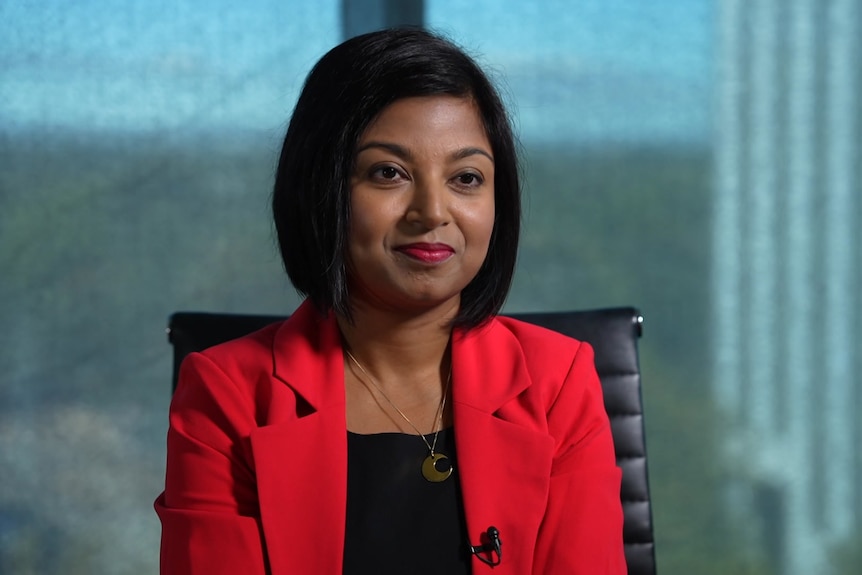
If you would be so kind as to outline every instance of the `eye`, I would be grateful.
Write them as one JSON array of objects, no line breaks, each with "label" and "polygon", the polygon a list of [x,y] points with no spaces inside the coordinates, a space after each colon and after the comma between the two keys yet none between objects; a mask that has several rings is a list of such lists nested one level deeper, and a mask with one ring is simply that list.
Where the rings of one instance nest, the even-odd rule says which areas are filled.
[{"label": "eye", "polygon": [[390,165],[386,165],[382,166],[379,166],[372,169],[370,175],[372,179],[383,182],[393,182],[405,177],[399,169]]},{"label": "eye", "polygon": [[467,172],[458,175],[454,178],[454,182],[460,187],[465,188],[475,188],[481,186],[484,182],[483,178],[478,174],[471,172]]},{"label": "eye", "polygon": [[385,179],[393,179],[398,176],[398,171],[394,168],[390,166],[382,167],[377,170],[379,176]]}]

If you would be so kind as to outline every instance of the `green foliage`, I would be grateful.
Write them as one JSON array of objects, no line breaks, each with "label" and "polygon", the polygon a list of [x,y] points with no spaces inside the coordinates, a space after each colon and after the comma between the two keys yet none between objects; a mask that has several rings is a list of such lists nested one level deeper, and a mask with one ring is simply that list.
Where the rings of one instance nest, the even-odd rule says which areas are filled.
[{"label": "green foliage", "polygon": [[830,551],[829,555],[830,565],[833,569],[832,573],[835,575],[857,575],[862,572],[862,530],[857,530],[856,534],[837,544]]}]

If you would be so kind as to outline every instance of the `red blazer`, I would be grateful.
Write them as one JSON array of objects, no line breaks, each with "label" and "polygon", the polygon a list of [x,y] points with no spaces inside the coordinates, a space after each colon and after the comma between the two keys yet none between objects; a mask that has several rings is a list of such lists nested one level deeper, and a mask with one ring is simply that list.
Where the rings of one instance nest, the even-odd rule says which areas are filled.
[{"label": "red blazer", "polygon": [[[178,387],[171,403],[165,490],[154,504],[162,523],[161,572],[165,574],[341,574],[346,511],[347,453],[343,357],[339,332],[334,317],[324,318],[306,301],[291,318],[250,335],[189,356],[182,365]],[[499,316],[484,327],[453,336],[453,418],[467,528],[473,545],[491,524],[499,528],[503,559],[492,575],[624,574],[626,570],[622,541],[621,474],[615,463],[612,438],[590,346],[530,324]],[[473,557],[473,574],[492,574],[491,568]]]}]

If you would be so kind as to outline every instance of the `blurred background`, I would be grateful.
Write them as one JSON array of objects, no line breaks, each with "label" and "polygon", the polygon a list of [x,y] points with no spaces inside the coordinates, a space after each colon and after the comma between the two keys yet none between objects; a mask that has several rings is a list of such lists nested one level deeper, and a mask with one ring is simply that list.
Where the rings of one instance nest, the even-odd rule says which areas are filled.
[{"label": "blurred background", "polygon": [[518,275],[506,312],[636,305],[647,319],[641,351],[658,564],[661,574],[859,574],[862,570],[862,386],[862,194],[862,0],[256,0],[252,1],[104,0],[0,2],[0,574],[156,574],[160,528],[151,503],[162,488],[171,366],[165,323],[173,310],[290,313],[299,302],[280,268],[267,209],[279,144],[304,77],[318,57],[347,36],[398,23],[420,24],[451,36],[491,72],[511,108],[524,152],[526,215]]}]

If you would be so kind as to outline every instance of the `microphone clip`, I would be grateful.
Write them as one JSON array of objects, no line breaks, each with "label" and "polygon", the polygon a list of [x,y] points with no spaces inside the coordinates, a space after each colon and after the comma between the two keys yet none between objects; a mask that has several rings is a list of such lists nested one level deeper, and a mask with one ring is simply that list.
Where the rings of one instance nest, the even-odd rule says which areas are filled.
[{"label": "microphone clip", "polygon": [[481,561],[491,567],[494,567],[500,564],[502,556],[502,544],[499,535],[499,531],[495,526],[491,526],[481,535],[481,544],[476,546],[470,546],[470,552],[474,555]]}]

